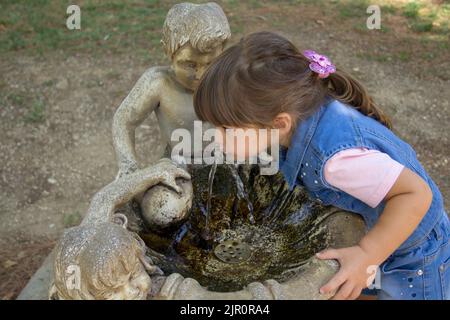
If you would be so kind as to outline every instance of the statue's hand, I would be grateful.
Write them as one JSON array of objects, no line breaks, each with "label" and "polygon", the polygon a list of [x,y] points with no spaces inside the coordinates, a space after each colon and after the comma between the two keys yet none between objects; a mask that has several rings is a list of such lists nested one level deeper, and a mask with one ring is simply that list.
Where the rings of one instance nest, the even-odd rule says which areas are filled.
[{"label": "statue's hand", "polygon": [[155,165],[155,169],[158,171],[159,175],[160,182],[171,188],[178,193],[182,193],[182,189],[176,182],[176,178],[181,178],[186,180],[190,180],[191,178],[190,174],[185,170],[181,168],[177,167],[177,165],[169,159],[165,158],[159,160]]}]

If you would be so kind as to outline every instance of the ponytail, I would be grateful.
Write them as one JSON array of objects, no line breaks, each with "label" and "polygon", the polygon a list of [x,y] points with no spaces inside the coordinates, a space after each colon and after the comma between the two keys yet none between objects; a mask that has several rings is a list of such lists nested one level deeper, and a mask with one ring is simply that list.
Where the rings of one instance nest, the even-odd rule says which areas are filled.
[{"label": "ponytail", "polygon": [[389,118],[374,102],[363,85],[346,72],[338,69],[335,73],[330,74],[326,79],[329,81],[328,90],[328,94],[334,98],[357,109],[362,113],[378,121],[390,129],[392,129],[392,124]]}]

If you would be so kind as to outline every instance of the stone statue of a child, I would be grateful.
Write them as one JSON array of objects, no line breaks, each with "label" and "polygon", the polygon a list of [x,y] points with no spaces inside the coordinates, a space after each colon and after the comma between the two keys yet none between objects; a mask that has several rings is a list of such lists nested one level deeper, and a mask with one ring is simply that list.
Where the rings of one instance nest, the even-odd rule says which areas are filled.
[{"label": "stone statue of a child", "polygon": [[166,145],[166,156],[171,157],[168,153],[177,142],[170,141],[173,130],[180,128],[186,129],[193,133],[194,123],[197,119],[193,106],[193,92],[198,85],[201,76],[211,61],[222,52],[227,41],[231,35],[229,25],[226,17],[220,6],[213,2],[204,4],[183,3],[174,5],[168,13],[163,28],[163,34],[161,42],[167,56],[171,61],[171,66],[151,67],[143,74],[115,113],[113,123],[113,141],[119,167],[119,176],[132,172],[139,168],[135,151],[135,130],[151,113],[155,111],[163,141]]},{"label": "stone statue of a child", "polygon": [[151,285],[150,274],[161,272],[146,255],[146,247],[141,239],[127,228],[127,216],[115,213],[117,209],[129,206],[132,199],[138,199],[142,206],[142,217],[147,224],[158,228],[179,222],[188,215],[192,202],[192,186],[187,172],[166,159],[162,159],[155,165],[145,169],[136,171],[139,167],[136,158],[134,140],[136,127],[154,111],[157,117],[163,140],[171,150],[172,145],[170,138],[173,130],[183,128],[192,132],[196,118],[192,102],[192,95],[205,69],[212,60],[222,52],[230,34],[228,22],[220,6],[214,3],[200,4],[180,3],[171,8],[164,23],[162,43],[166,53],[172,62],[171,67],[152,67],[145,72],[122,103],[114,116],[113,127],[113,141],[119,164],[119,173],[115,181],[96,194],[81,225],[65,231],[55,249],[54,278],[49,297],[57,299],[145,299]]},{"label": "stone statue of a child", "polygon": [[[49,294],[51,299],[72,300],[84,299],[88,300],[117,299],[129,300],[134,299],[146,299],[152,284],[150,275],[162,273],[160,269],[153,265],[152,261],[146,254],[146,246],[136,233],[127,230],[127,218],[121,214],[116,214],[116,210],[136,196],[162,184],[175,192],[169,201],[180,201],[184,204],[189,202],[192,198],[192,190],[189,183],[180,183],[179,180],[189,181],[190,177],[186,171],[178,167],[168,159],[161,159],[157,164],[119,178],[105,187],[96,194],[92,200],[86,216],[80,225],[66,230],[55,248],[54,269],[53,281]],[[167,213],[160,210],[152,210],[152,217],[157,221],[168,219]],[[158,214],[165,218],[157,218]]]}]

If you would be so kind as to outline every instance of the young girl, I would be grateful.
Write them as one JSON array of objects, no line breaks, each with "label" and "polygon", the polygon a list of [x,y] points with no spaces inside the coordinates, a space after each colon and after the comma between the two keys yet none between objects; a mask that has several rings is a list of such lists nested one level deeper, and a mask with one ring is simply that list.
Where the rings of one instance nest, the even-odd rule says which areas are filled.
[{"label": "young girl", "polygon": [[341,270],[319,290],[323,293],[336,291],[334,299],[356,299],[368,285],[369,270],[376,266],[380,266],[381,280],[378,292],[379,299],[450,299],[449,237],[450,223],[444,208],[440,191],[419,162],[413,149],[392,132],[390,120],[374,103],[363,86],[348,74],[334,66],[328,58],[309,50],[302,53],[287,39],[269,32],[258,32],[245,37],[237,44],[224,51],[207,69],[194,96],[194,105],[198,117],[215,125],[220,129],[277,128],[279,132],[281,147],[280,168],[291,188],[297,185],[304,186],[310,195],[326,205],[331,205],[360,214],[364,218],[369,230],[358,245],[349,248],[331,249],[318,253],[319,259],[338,259]]}]

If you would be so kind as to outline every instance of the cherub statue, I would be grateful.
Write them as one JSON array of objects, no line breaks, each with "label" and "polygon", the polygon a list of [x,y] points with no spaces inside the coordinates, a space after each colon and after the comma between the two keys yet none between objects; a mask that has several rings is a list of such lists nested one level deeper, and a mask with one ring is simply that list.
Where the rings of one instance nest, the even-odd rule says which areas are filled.
[{"label": "cherub statue", "polygon": [[135,150],[135,130],[151,113],[155,111],[163,141],[166,145],[166,156],[170,156],[170,151],[176,142],[170,141],[173,130],[180,128],[186,129],[193,133],[194,123],[197,119],[193,106],[193,92],[198,85],[201,76],[209,63],[223,51],[225,45],[231,34],[227,19],[221,7],[214,2],[203,4],[181,3],[173,6],[168,13],[163,28],[163,33],[161,42],[167,56],[171,61],[171,66],[159,66],[149,68],[141,77],[115,113],[113,123],[113,141],[119,165],[119,176],[135,171],[139,168]]},{"label": "cherub statue", "polygon": [[[144,194],[143,199],[147,197],[145,193],[158,184],[164,185],[166,191],[165,198],[168,202],[179,203],[182,207],[174,209],[168,213],[161,209],[153,208],[151,215],[155,221],[165,221],[180,220],[186,217],[192,196],[192,186],[187,182],[190,178],[189,174],[167,159],[161,159],[158,163],[152,166],[121,177],[108,185],[98,192],[92,200],[86,216],[80,225],[66,230],[55,248],[54,271],[54,280],[50,290],[50,299],[146,299],[152,283],[149,275],[163,273],[160,269],[153,265],[152,261],[146,254],[146,246],[137,234],[127,230],[127,218],[121,214],[116,214],[116,210],[136,196]],[[156,202],[155,196],[152,192],[149,196]],[[168,189],[174,191],[167,195]],[[175,215],[168,218],[168,214]],[[164,218],[157,217],[164,214]]]}]

